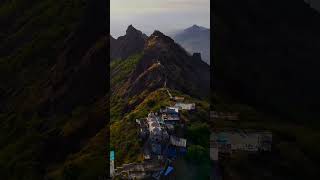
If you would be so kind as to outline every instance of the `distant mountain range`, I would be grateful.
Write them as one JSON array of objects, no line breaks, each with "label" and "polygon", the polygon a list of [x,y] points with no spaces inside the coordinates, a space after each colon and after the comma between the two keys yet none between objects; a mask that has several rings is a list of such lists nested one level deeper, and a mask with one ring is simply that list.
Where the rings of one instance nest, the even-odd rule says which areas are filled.
[{"label": "distant mountain range", "polygon": [[210,29],[203,27],[195,25],[192,26],[186,29],[176,32],[171,35],[172,38],[189,52],[192,53],[198,52],[201,53],[201,56],[203,60],[204,61],[208,64],[210,64]]},{"label": "distant mountain range", "polygon": [[[210,65],[210,29],[203,27],[195,25],[183,30],[174,32],[169,35],[174,41],[183,47],[186,51],[192,55],[194,53],[200,53],[200,58],[205,62]],[[110,53],[111,59],[126,59],[131,53],[131,55],[138,52],[142,50],[144,46],[144,43],[148,37],[147,35],[136,29],[131,25],[127,29],[125,35],[121,36],[116,39],[110,35]]]}]

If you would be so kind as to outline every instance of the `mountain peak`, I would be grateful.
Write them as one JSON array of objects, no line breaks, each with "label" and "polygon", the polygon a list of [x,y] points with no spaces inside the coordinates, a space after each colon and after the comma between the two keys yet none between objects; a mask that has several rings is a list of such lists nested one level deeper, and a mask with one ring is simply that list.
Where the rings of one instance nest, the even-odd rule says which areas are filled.
[{"label": "mountain peak", "polygon": [[155,30],[152,34],[151,36],[165,37],[165,35],[161,32],[159,30]]},{"label": "mountain peak", "polygon": [[[209,67],[205,62],[201,61],[201,57],[200,53],[190,54],[172,39],[156,29],[148,38],[145,44],[143,55],[137,64],[135,69],[130,78],[129,83],[131,88],[127,90],[128,95],[139,94],[147,88],[140,88],[143,87],[149,87],[146,89],[155,89],[163,87],[164,82],[166,82],[167,87],[188,93],[202,98],[208,94],[207,90],[209,79]],[[191,82],[195,84],[192,88],[185,82]],[[185,81],[181,82],[181,77],[184,77]]]},{"label": "mountain peak", "polygon": [[134,29],[133,25],[129,25],[126,31],[127,36],[128,34],[139,33],[140,35],[141,32],[135,28]]},{"label": "mountain peak", "polygon": [[147,40],[147,42],[145,46],[145,48],[152,48],[154,47],[161,48],[159,47],[163,48],[174,45],[174,40],[167,36],[161,32],[157,30],[155,30]]},{"label": "mountain peak", "polygon": [[195,24],[190,28],[199,28],[201,27]]},{"label": "mountain peak", "polygon": [[150,38],[151,37],[164,40],[166,42],[175,42],[168,36],[167,36],[163,33],[158,30],[156,30],[151,34]]},{"label": "mountain peak", "polygon": [[195,24],[187,28],[176,33],[173,37],[174,41],[180,44],[187,51],[191,54],[196,53],[201,53],[202,58],[195,58],[197,59],[201,59],[207,63],[209,64],[210,62],[210,29],[209,29]]},{"label": "mountain peak", "polygon": [[143,49],[147,36],[140,31],[135,28],[131,25],[129,25],[124,36],[121,36],[116,39],[111,38],[110,42],[111,44],[110,45],[111,59],[125,59],[131,55],[141,52]]},{"label": "mountain peak", "polygon": [[194,25],[184,30],[187,32],[196,32],[200,31],[209,30],[207,28],[200,26],[199,26],[195,24]]}]

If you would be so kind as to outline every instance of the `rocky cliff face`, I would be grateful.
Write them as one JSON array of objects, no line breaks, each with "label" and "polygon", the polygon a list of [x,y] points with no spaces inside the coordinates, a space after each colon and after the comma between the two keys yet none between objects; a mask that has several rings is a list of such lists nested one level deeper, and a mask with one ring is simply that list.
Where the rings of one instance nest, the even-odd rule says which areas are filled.
[{"label": "rocky cliff face", "polygon": [[209,81],[210,81],[209,66],[202,61],[191,56],[181,47],[177,44],[169,37],[158,31],[155,31],[146,41],[142,56],[126,85],[127,85],[126,93],[129,95],[139,94],[145,88],[149,88],[153,90],[164,86],[165,83],[168,88],[176,89],[188,94],[200,97],[205,97],[209,95],[210,88]]},{"label": "rocky cliff face", "polygon": [[115,39],[112,37],[110,37],[110,52],[111,60],[116,59],[125,59],[131,55],[137,53],[141,52],[144,46],[145,41],[147,37],[147,36],[140,31],[136,29],[131,25],[128,27],[124,36],[120,36],[119,38]]}]

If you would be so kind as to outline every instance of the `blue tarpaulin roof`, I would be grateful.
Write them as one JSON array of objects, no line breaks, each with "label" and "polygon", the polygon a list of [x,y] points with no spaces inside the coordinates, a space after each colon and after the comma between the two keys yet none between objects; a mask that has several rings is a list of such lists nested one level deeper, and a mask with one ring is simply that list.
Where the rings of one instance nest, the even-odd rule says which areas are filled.
[{"label": "blue tarpaulin roof", "polygon": [[168,148],[167,151],[167,155],[170,157],[174,157],[175,158],[177,156],[176,149],[172,148]]},{"label": "blue tarpaulin roof", "polygon": [[187,149],[185,148],[180,148],[180,152],[183,156],[184,155],[187,153]]},{"label": "blue tarpaulin roof", "polygon": [[164,175],[165,176],[166,176],[172,172],[174,168],[170,166],[169,165]]}]

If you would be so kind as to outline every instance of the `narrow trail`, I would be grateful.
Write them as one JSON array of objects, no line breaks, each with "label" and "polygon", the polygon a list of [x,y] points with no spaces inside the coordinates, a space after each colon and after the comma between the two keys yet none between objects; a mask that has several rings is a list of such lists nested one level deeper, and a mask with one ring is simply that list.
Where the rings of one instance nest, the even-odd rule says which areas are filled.
[{"label": "narrow trail", "polygon": [[[167,87],[167,74],[165,70],[163,70],[163,73],[165,77],[165,80],[163,85],[163,89],[165,89],[166,90],[168,95],[171,100],[173,97],[168,88]],[[159,57],[157,60],[157,63],[161,66],[163,66],[159,60]]]}]

